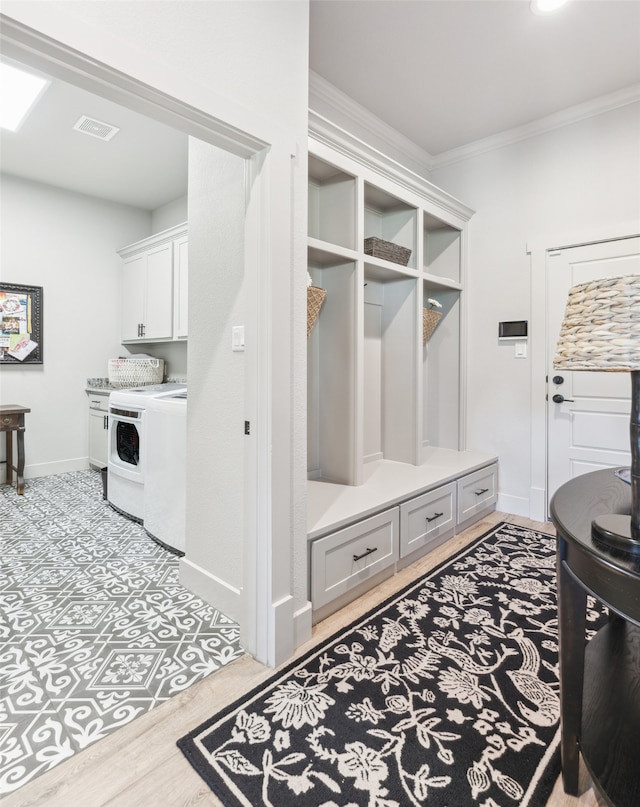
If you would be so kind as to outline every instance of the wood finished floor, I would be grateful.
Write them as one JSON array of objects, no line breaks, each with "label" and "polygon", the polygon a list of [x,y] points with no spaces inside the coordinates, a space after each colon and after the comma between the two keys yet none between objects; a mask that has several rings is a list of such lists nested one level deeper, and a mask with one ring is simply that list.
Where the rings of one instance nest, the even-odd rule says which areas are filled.
[{"label": "wood finished floor", "polygon": [[[272,670],[245,656],[212,675],[44,774],[2,800],[2,807],[165,807],[221,807],[221,803],[198,776],[175,745],[177,739],[273,674]],[[535,522],[501,513],[494,513],[388,580],[316,626],[311,640],[297,651],[301,654],[378,604],[402,587],[426,572],[501,520],[553,534],[552,524]],[[565,795],[558,780],[546,807],[600,807],[603,803],[590,786],[588,775],[583,771],[581,779],[581,796],[576,798]]]}]

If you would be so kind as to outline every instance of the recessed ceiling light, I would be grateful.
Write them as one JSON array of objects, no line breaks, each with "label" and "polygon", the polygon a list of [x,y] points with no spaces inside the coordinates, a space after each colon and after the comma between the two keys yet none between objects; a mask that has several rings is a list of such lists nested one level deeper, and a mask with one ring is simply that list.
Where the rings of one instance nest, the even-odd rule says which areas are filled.
[{"label": "recessed ceiling light", "polygon": [[17,130],[31,109],[50,82],[46,79],[29,73],[5,63],[0,63],[0,127],[13,131]]},{"label": "recessed ceiling light", "polygon": [[532,0],[530,5],[532,13],[539,15],[544,15],[552,13],[560,9],[569,0]]}]

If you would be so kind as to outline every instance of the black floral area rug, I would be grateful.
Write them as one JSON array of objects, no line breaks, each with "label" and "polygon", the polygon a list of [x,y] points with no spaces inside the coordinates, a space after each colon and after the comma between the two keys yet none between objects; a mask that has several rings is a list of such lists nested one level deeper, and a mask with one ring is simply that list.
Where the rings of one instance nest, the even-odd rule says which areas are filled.
[{"label": "black floral area rug", "polygon": [[[309,807],[514,807],[543,807],[560,771],[555,538],[502,522],[449,560],[276,675],[267,682],[178,741],[181,751],[226,807],[287,807],[294,804]],[[590,599],[589,628],[595,631],[606,617]]]}]

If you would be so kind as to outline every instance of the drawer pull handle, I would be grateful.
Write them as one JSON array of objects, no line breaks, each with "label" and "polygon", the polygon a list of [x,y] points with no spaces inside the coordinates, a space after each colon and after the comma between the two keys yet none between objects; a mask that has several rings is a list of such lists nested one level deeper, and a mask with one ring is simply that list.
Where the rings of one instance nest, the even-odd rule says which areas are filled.
[{"label": "drawer pull handle", "polygon": [[6,417],[2,419],[3,424],[10,424],[12,421],[10,417]]},{"label": "drawer pull handle", "polygon": [[475,495],[478,496],[488,492],[488,490],[490,489],[486,488],[475,492]]},{"label": "drawer pull handle", "polygon": [[367,548],[366,550],[363,554],[359,555],[353,555],[353,561],[358,561],[377,551],[377,547],[373,547],[375,548]]},{"label": "drawer pull handle", "polygon": [[430,522],[444,515],[443,514],[442,512],[440,513],[435,513],[434,516],[430,517],[426,517],[426,521],[429,522]]}]

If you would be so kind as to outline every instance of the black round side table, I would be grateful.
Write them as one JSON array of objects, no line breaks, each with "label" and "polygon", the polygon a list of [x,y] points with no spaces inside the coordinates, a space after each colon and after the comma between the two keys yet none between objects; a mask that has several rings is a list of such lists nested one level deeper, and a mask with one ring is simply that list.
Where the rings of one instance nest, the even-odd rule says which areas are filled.
[{"label": "black round side table", "polygon": [[[580,752],[595,784],[608,803],[617,807],[637,807],[640,803],[640,755],[638,751],[640,732],[640,551],[628,553],[595,543],[591,536],[591,520],[606,513],[630,514],[631,487],[607,469],[576,477],[559,488],[551,502],[551,517],[557,531],[557,564],[562,773],[565,792],[578,796],[578,770]],[[588,593],[606,605],[611,613],[610,621],[586,642]]]}]

